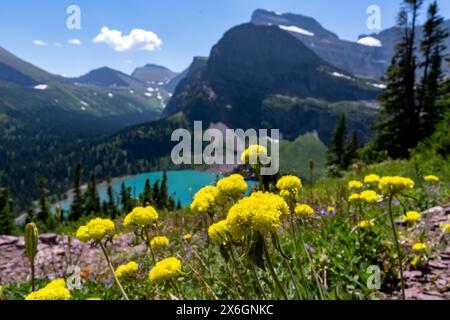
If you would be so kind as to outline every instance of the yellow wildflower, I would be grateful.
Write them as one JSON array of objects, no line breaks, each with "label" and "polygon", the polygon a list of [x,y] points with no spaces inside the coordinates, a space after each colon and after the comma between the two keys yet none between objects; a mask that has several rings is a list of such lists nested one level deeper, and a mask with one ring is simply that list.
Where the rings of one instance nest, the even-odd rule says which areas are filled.
[{"label": "yellow wildflower", "polygon": [[218,196],[218,189],[213,186],[206,186],[197,192],[190,206],[191,210],[199,214],[210,213],[216,203],[216,200]]},{"label": "yellow wildflower", "polygon": [[428,246],[424,243],[417,243],[415,244],[414,244],[412,248],[414,250],[412,251],[419,252],[423,252],[427,250],[428,248]]},{"label": "yellow wildflower", "polygon": [[266,157],[267,157],[267,150],[268,149],[263,146],[257,145],[250,145],[249,148],[244,151],[241,155],[241,161],[247,164],[256,164],[260,163],[260,160]]},{"label": "yellow wildflower", "polygon": [[437,183],[441,180],[436,176],[432,175],[427,175],[429,176],[425,176],[424,179],[425,181],[433,183]]},{"label": "yellow wildflower", "polygon": [[288,206],[282,197],[271,193],[256,192],[250,196],[243,199],[238,202],[230,209],[226,219],[229,230],[234,239],[238,240],[254,231],[258,232],[264,235],[274,232],[281,226],[283,217],[289,215],[289,210]]},{"label": "yellow wildflower", "polygon": [[109,219],[96,218],[92,220],[86,225],[79,228],[75,236],[82,242],[87,242],[91,240],[98,241],[102,239],[107,236],[112,236],[114,232],[115,227],[114,222]]},{"label": "yellow wildflower", "polygon": [[169,240],[167,237],[161,236],[157,236],[159,237],[153,237],[155,238],[151,239],[150,244],[153,250],[154,249],[159,249],[166,248],[169,244]]},{"label": "yellow wildflower", "polygon": [[327,208],[327,212],[330,214],[334,213],[335,211],[336,213],[336,209],[334,207],[330,206]]},{"label": "yellow wildflower", "polygon": [[361,221],[358,225],[358,228],[363,229],[369,229],[374,226],[374,222],[370,220],[365,220]]},{"label": "yellow wildflower", "polygon": [[243,176],[239,174],[233,174],[217,182],[217,190],[221,196],[226,198],[230,197],[234,199],[238,198],[247,191],[248,187]]},{"label": "yellow wildflower", "polygon": [[300,190],[302,187],[302,183],[301,179],[295,176],[285,176],[281,178],[277,182],[276,186],[279,190],[283,192],[287,192],[289,194],[294,194],[292,195],[298,194]]},{"label": "yellow wildflower", "polygon": [[352,190],[357,190],[362,189],[364,185],[363,184],[362,182],[355,180],[353,180],[348,183],[348,186],[351,191]]},{"label": "yellow wildflower", "polygon": [[211,239],[216,242],[222,242],[227,239],[228,230],[228,226],[226,220],[223,220],[210,226],[208,230],[208,234]]},{"label": "yellow wildflower", "polygon": [[137,273],[138,269],[138,265],[136,262],[132,261],[124,265],[122,265],[117,268],[115,272],[117,277],[117,278],[122,279],[120,278],[125,278],[129,277],[134,274]]},{"label": "yellow wildflower", "polygon": [[403,219],[404,222],[415,222],[420,220],[421,218],[421,214],[415,211],[408,211]]},{"label": "yellow wildflower", "polygon": [[349,202],[356,202],[360,201],[360,194],[355,193],[351,195],[350,195],[348,199]]},{"label": "yellow wildflower", "polygon": [[450,224],[441,223],[440,226],[443,232],[446,233],[450,233]]},{"label": "yellow wildflower", "polygon": [[364,179],[364,183],[372,185],[377,184],[379,183],[381,178],[378,175],[374,174],[368,174]]},{"label": "yellow wildflower", "polygon": [[156,210],[151,205],[146,207],[138,207],[133,209],[131,213],[128,214],[125,218],[123,224],[126,227],[137,227],[144,228],[149,226],[158,220],[158,214]]},{"label": "yellow wildflower", "polygon": [[412,189],[414,186],[414,182],[409,178],[402,177],[398,176],[389,176],[381,178],[379,185],[379,188],[383,194],[397,194],[407,189]]},{"label": "yellow wildflower", "polygon": [[421,257],[417,255],[415,255],[412,260],[411,263],[411,264],[413,267],[417,267],[421,262]]},{"label": "yellow wildflower", "polygon": [[85,299],[88,301],[94,301],[103,300],[101,298],[97,297],[92,297],[90,298]]},{"label": "yellow wildflower", "polygon": [[187,234],[186,234],[183,236],[184,240],[189,241],[192,239],[192,235],[189,233]]},{"label": "yellow wildflower", "polygon": [[56,279],[51,282],[43,288],[37,291],[30,293],[26,298],[26,300],[70,300],[71,296],[70,291],[65,287],[66,285],[64,279]]},{"label": "yellow wildflower", "polygon": [[370,204],[376,202],[379,196],[378,195],[375,191],[369,190],[361,192],[360,197],[361,201],[363,201]]},{"label": "yellow wildflower", "polygon": [[314,216],[315,213],[313,208],[311,206],[304,204],[300,205],[298,205],[295,209],[295,215],[305,217]]},{"label": "yellow wildflower", "polygon": [[157,263],[151,270],[149,274],[149,279],[155,284],[159,284],[164,282],[168,280],[171,280],[178,277],[182,273],[181,266],[181,261],[175,257],[171,257],[163,260]]}]

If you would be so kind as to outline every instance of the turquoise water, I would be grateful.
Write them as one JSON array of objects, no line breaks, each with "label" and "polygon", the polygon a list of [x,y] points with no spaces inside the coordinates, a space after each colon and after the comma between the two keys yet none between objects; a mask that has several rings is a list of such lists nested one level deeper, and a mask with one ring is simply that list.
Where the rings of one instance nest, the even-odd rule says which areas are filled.
[{"label": "turquoise water", "polygon": [[[186,170],[182,171],[167,171],[169,193],[174,196],[175,201],[181,200],[182,206],[187,206],[191,203],[193,195],[199,190],[205,186],[215,184],[217,178],[221,178],[222,176],[212,173],[190,170]],[[143,192],[146,180],[150,179],[152,186],[155,181],[162,180],[163,172],[151,172],[140,174],[134,176],[121,178],[116,178],[112,180],[112,186],[116,194],[116,198],[118,202],[122,182],[124,182],[126,186],[132,188],[132,195],[137,197]],[[104,183],[98,186],[98,188],[100,197],[102,201],[107,199],[107,187]],[[73,195],[69,195],[68,199],[61,202],[60,205],[63,210],[68,210],[73,199]],[[254,185],[253,181],[248,182],[250,188]]]}]

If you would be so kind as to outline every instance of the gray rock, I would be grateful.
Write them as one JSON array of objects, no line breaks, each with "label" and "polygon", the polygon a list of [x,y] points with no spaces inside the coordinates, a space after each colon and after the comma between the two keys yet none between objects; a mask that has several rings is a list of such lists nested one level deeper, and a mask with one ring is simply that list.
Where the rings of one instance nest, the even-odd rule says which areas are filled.
[{"label": "gray rock", "polygon": [[42,243],[49,244],[57,244],[58,242],[58,235],[50,233],[46,234],[43,234],[39,235],[39,239]]},{"label": "gray rock", "polygon": [[0,236],[0,247],[17,243],[19,240],[19,238],[11,236]]}]

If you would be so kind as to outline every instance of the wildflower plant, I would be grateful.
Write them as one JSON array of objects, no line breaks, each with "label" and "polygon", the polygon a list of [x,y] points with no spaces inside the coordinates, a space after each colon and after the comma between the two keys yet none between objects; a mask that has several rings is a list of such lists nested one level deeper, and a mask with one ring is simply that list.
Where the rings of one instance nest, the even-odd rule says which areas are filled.
[{"label": "wildflower plant", "polygon": [[120,282],[116,274],[113,266],[107,252],[107,245],[112,242],[115,230],[115,225],[113,221],[109,219],[96,218],[92,220],[85,225],[80,227],[76,232],[76,236],[80,241],[85,243],[90,242],[91,244],[91,248],[100,247],[105,258],[108,266],[114,278],[116,283],[122,294],[125,300],[129,300],[129,299]]}]

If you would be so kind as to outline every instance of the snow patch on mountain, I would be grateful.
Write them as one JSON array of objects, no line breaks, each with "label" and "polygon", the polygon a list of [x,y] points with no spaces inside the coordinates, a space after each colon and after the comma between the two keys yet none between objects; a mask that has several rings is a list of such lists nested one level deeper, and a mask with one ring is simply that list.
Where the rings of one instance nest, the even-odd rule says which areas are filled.
[{"label": "snow patch on mountain", "polygon": [[279,25],[279,29],[280,28],[286,31],[290,32],[297,33],[308,36],[314,36],[314,33],[311,32],[307,30],[300,28],[296,26],[291,26]]},{"label": "snow patch on mountain", "polygon": [[33,87],[35,88],[33,89],[38,90],[46,90],[48,89],[48,85],[46,84],[39,84]]},{"label": "snow patch on mountain", "polygon": [[367,36],[369,37],[364,37],[358,40],[357,43],[363,45],[373,47],[382,47],[382,42],[379,40],[373,37]]}]

